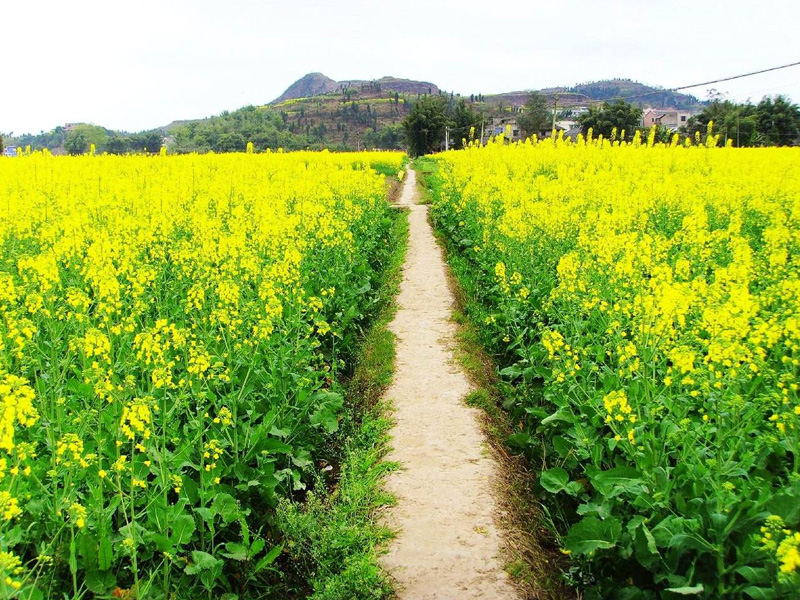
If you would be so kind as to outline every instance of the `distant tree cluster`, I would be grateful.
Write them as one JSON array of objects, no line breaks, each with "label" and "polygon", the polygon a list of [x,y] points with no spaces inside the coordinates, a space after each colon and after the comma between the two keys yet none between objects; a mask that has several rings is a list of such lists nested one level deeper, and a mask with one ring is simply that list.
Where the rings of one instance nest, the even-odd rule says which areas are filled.
[{"label": "distant tree cluster", "polygon": [[26,134],[15,136],[14,143],[19,146],[23,147],[30,146],[32,150],[42,150],[46,148],[51,151],[56,151],[63,149],[65,140],[68,132],[63,127],[59,126],[48,132],[43,131],[38,134]]},{"label": "distant tree cluster", "polygon": [[289,131],[288,116],[251,106],[231,112],[226,111],[217,116],[179,126],[170,132],[174,140],[171,148],[178,153],[201,152],[245,152],[248,142],[253,142],[256,151],[262,151],[268,148],[283,148],[290,150],[305,148],[309,143],[309,137],[300,132],[294,133]]},{"label": "distant tree cluster", "polygon": [[606,138],[610,138],[614,129],[616,128],[618,139],[621,139],[624,130],[626,139],[632,137],[637,129],[641,129],[642,119],[642,108],[621,100],[612,103],[605,102],[601,105],[589,107],[589,111],[578,118],[583,133],[587,134],[590,128],[595,136],[602,135]]},{"label": "distant tree cluster", "polygon": [[449,130],[450,149],[461,149],[465,142],[471,141],[475,129],[479,128],[484,117],[482,113],[476,112],[464,99],[442,93],[436,96],[423,96],[414,103],[411,112],[403,122],[408,150],[412,156],[418,156],[441,150],[444,145],[447,130]]},{"label": "distant tree cluster", "polygon": [[524,105],[524,110],[517,120],[524,138],[528,138],[544,130],[549,130],[552,126],[552,110],[549,102],[545,96],[537,92],[531,92]]},{"label": "distant tree cluster", "polygon": [[402,124],[388,125],[380,129],[376,130],[369,128],[363,134],[364,148],[373,148],[385,150],[400,150],[405,148],[406,138],[406,134]]},{"label": "distant tree cluster", "polygon": [[788,146],[800,144],[800,106],[791,102],[788,98],[779,95],[774,97],[765,97],[756,105],[748,102],[739,104],[726,100],[716,99],[699,114],[690,118],[685,132],[693,135],[696,131],[705,132],[710,121],[714,122],[714,131],[722,136],[725,141],[732,140],[733,145],[738,147],[759,146]]},{"label": "distant tree cluster", "polygon": [[449,122],[446,114],[447,100],[441,96],[423,96],[415,102],[411,111],[404,121],[403,125],[406,135],[409,153],[413,156],[420,156],[441,149],[444,139],[446,128]]},{"label": "distant tree cluster", "polygon": [[129,153],[158,152],[164,141],[163,135],[158,131],[145,132],[134,134],[126,134],[112,131],[99,126],[88,124],[79,124],[67,129],[60,126],[48,132],[41,132],[37,134],[25,134],[15,138],[16,144],[22,147],[30,146],[33,151],[47,149],[53,152],[65,152],[72,155],[78,155],[87,153],[93,143],[97,153],[124,154]]}]

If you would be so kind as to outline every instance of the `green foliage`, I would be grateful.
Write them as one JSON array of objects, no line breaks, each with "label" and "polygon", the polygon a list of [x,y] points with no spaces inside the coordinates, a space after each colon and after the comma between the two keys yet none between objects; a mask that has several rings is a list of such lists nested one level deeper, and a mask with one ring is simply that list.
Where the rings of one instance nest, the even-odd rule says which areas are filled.
[{"label": "green foliage", "polygon": [[363,138],[364,148],[373,148],[387,150],[398,150],[404,148],[405,144],[405,130],[401,124],[388,125],[376,131],[369,128],[364,132]]},{"label": "green foliage", "polygon": [[698,131],[702,134],[706,133],[709,122],[713,121],[714,132],[720,134],[724,140],[732,140],[734,146],[740,147],[757,146],[779,146],[796,145],[800,139],[800,108],[781,95],[774,98],[766,97],[757,105],[749,103],[738,104],[729,100],[715,100],[700,113],[690,118],[686,133],[693,134]]},{"label": "green foliage", "polygon": [[544,130],[549,130],[552,126],[552,110],[546,97],[537,92],[532,92],[528,97],[524,106],[524,111],[517,119],[524,137],[528,138]]},{"label": "green foliage", "polygon": [[103,152],[109,136],[108,132],[104,128],[94,125],[82,124],[76,126],[67,133],[64,145],[65,150],[72,155],[84,154],[88,151],[93,143],[97,153]]},{"label": "green foliage", "polygon": [[480,120],[480,116],[466,103],[464,99],[459,99],[452,108],[449,115],[450,121],[450,146],[454,149],[459,149],[463,148],[465,142],[469,143],[473,135],[473,128],[479,124]]},{"label": "green foliage", "polygon": [[756,115],[758,122],[758,129],[763,136],[765,144],[779,146],[796,145],[800,139],[800,106],[792,103],[785,97],[779,95],[774,98],[766,97],[756,106]]},{"label": "green foliage", "polygon": [[[511,236],[493,240],[504,252],[476,251],[476,241],[502,235],[491,228],[503,206],[497,202],[492,215],[461,199],[459,187],[449,182],[447,196],[441,195],[448,167],[446,160],[425,159],[439,166],[428,170],[434,197],[432,219],[446,238],[452,267],[469,299],[467,307],[471,320],[482,324],[480,331],[484,346],[499,363],[508,393],[504,406],[519,429],[507,441],[537,465],[552,465],[540,473],[538,496],[549,508],[554,528],[563,533],[562,542],[575,564],[567,579],[584,590],[586,598],[676,598],[689,595],[705,598],[795,598],[796,590],[779,579],[777,563],[763,552],[759,532],[768,514],[780,516],[790,530],[800,525],[800,479],[796,444],[769,432],[762,397],[774,389],[765,376],[754,377],[734,403],[722,402],[722,392],[710,392],[711,419],[703,420],[679,397],[671,397],[653,375],[625,384],[612,363],[615,346],[601,341],[610,319],[598,311],[584,320],[568,301],[560,301],[550,292],[556,287],[559,257],[574,246],[571,238],[516,246]],[[589,401],[623,385],[650,413],[636,432],[636,446],[603,434],[607,424],[602,402]],[[572,382],[559,386],[536,328],[543,325],[563,331],[568,341],[592,339],[580,353],[582,373],[592,373],[584,387]],[[501,291],[494,268],[500,260],[518,267],[532,292],[528,302],[511,302]],[[769,358],[780,360],[782,348]]]},{"label": "green foliage", "polygon": [[[374,355],[360,379],[366,387],[346,387],[354,357],[364,344],[363,331],[376,322],[383,324],[402,260],[404,215],[386,205],[380,179],[361,162],[351,167],[375,183],[369,196],[344,199],[364,207],[347,232],[354,236],[359,251],[354,255],[319,244],[302,263],[301,290],[310,295],[336,288],[316,317],[334,325],[339,338],[308,335],[315,322],[311,313],[288,303],[274,335],[254,346],[243,346],[227,332],[206,331],[230,360],[230,379],[197,381],[188,397],[158,389],[158,411],[150,423],[159,443],[140,453],[133,442],[116,445],[104,433],[119,431],[123,403],[99,400],[92,385],[85,383],[80,361],[45,358],[35,369],[45,375],[37,392],[70,408],[42,411],[64,421],[80,414],[96,416],[102,427],[86,426],[86,450],[94,454],[88,471],[67,468],[53,455],[53,493],[22,497],[31,526],[5,522],[2,548],[14,547],[26,564],[37,565],[36,555],[46,551],[51,562],[34,567],[23,597],[116,597],[115,587],[143,598],[253,598],[302,596],[312,584],[323,598],[384,597],[390,588],[377,566],[375,545],[389,534],[374,523],[374,510],[388,500],[379,490],[378,481],[390,466],[380,462],[387,423],[377,411],[361,425],[366,396],[372,399],[389,380],[393,353],[392,335],[386,331],[367,338]],[[152,275],[155,285],[145,293],[153,314],[188,318],[184,296],[197,280],[177,275],[168,259]],[[61,324],[56,332],[42,318],[36,329],[61,357],[77,323]],[[0,273],[9,272],[17,247],[36,252],[35,240],[10,237],[0,258]],[[59,426],[50,421],[36,441],[43,450],[59,441]],[[79,489],[86,514],[74,513],[62,490]],[[119,369],[135,352],[131,343],[121,343],[114,364]],[[81,279],[72,264],[59,274],[70,287]],[[121,475],[112,467],[122,455],[130,472]],[[283,501],[288,516],[283,519],[277,506]],[[221,442],[219,457],[208,442]],[[329,474],[337,476],[339,485],[328,494],[333,482]],[[143,482],[134,496],[133,478]],[[165,237],[164,248],[180,243]],[[325,465],[341,466],[341,475]]]},{"label": "green foliage", "polygon": [[626,131],[626,139],[632,137],[635,130],[641,126],[642,109],[625,101],[620,100],[613,103],[605,102],[600,106],[591,106],[588,112],[578,118],[584,134],[591,128],[595,137],[601,135],[609,139],[612,135],[612,131],[616,128],[619,140],[623,131]]},{"label": "green foliage", "polygon": [[30,146],[33,151],[47,149],[52,151],[63,148],[67,133],[63,127],[59,126],[48,132],[41,132],[38,134],[25,134],[15,137],[16,144],[22,147]]},{"label": "green foliage", "polygon": [[[355,371],[347,383],[348,415],[343,424],[345,439],[341,472],[331,494],[309,494],[304,503],[284,501],[279,508],[279,516],[285,536],[287,554],[291,555],[299,580],[313,590],[311,597],[320,600],[375,599],[391,597],[391,585],[377,564],[378,549],[392,535],[389,530],[378,524],[376,509],[394,502],[381,488],[382,479],[397,465],[383,461],[387,446],[387,435],[391,425],[384,406],[379,403],[381,395],[391,383],[394,371],[395,337],[387,327],[395,312],[394,298],[399,288],[405,254],[408,222],[404,213],[396,213],[386,241],[391,249],[385,261],[382,279],[377,285],[376,319],[362,341]],[[324,482],[319,481],[314,488],[325,490]]]},{"label": "green foliage", "polygon": [[[381,407],[367,413],[357,433],[347,441],[343,465],[334,494],[309,493],[304,503],[282,502],[279,508],[279,517],[286,541],[285,552],[304,588],[308,584],[312,590],[309,597],[319,600],[339,600],[350,599],[377,600],[391,596],[391,584],[377,563],[377,548],[391,537],[390,531],[377,523],[376,509],[392,502],[392,498],[381,490],[381,483],[386,474],[395,468],[394,464],[381,461],[386,451],[387,433],[391,425],[390,420],[380,415]],[[315,487],[324,491],[324,481],[320,480]],[[289,593],[298,593],[300,589],[289,589]]]},{"label": "green foliage", "polygon": [[447,100],[440,96],[424,96],[414,103],[411,113],[403,122],[408,144],[409,152],[414,157],[428,154],[441,148],[445,137],[445,129],[448,123],[446,112]]},{"label": "green foliage", "polygon": [[172,148],[176,153],[203,152],[245,152],[247,143],[252,141],[256,151],[263,151],[269,148],[274,150],[281,148],[292,150],[305,148],[309,142],[310,135],[296,134],[289,131],[286,123],[280,114],[252,106],[248,106],[232,112],[225,111],[218,116],[178,126],[170,132],[175,140]]}]

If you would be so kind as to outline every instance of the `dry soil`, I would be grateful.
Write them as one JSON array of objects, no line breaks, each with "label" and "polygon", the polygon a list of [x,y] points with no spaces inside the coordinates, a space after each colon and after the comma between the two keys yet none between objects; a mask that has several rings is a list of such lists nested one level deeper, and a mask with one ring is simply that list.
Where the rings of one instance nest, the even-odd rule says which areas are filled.
[{"label": "dry soil", "polygon": [[410,169],[399,204],[409,207],[409,245],[395,318],[390,327],[397,337],[396,376],[387,396],[395,406],[392,450],[387,459],[399,462],[401,469],[390,476],[386,487],[397,496],[398,503],[387,516],[387,523],[399,532],[382,561],[384,566],[396,580],[400,599],[509,599],[517,597],[501,562],[501,537],[494,520],[499,506],[493,494],[493,478],[498,469],[482,435],[477,412],[462,402],[471,387],[465,375],[455,363],[452,350],[455,328],[450,318],[454,300],[447,281],[446,266],[428,220],[428,206],[417,205],[416,173]]}]

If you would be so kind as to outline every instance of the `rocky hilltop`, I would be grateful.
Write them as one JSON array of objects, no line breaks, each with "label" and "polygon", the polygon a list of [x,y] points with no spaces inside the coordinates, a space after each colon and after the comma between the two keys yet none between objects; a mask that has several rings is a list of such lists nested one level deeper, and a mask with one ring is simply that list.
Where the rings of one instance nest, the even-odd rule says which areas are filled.
[{"label": "rocky hilltop", "polygon": [[287,88],[283,94],[272,102],[273,104],[292,99],[302,98],[330,93],[335,91],[340,87],[339,83],[321,73],[309,73],[293,83]]},{"label": "rocky hilltop", "polygon": [[288,100],[304,98],[321,95],[352,89],[359,91],[384,92],[396,92],[404,94],[439,94],[439,88],[433,83],[387,76],[374,80],[348,80],[336,81],[320,73],[309,73],[290,85],[283,94],[269,104],[277,104]]}]

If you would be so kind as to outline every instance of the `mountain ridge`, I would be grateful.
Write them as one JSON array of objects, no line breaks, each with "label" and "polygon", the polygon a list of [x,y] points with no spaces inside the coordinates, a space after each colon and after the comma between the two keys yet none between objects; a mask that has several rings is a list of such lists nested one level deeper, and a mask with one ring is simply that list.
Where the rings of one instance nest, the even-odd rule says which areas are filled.
[{"label": "mountain ridge", "polygon": [[[613,78],[574,85],[486,94],[485,98],[493,103],[506,101],[518,105],[522,105],[531,91],[537,91],[552,99],[556,97],[565,104],[572,105],[608,100],[626,99],[636,104],[657,108],[700,109],[704,103],[692,95],[673,91],[657,86],[651,86],[634,80],[622,78]],[[273,106],[292,100],[297,100],[335,93],[344,93],[349,89],[364,90],[376,92],[385,91],[407,94],[435,95],[442,91],[438,86],[430,82],[386,76],[375,80],[348,80],[336,81],[318,72],[306,74],[293,83],[277,98],[267,105]],[[455,94],[462,98],[464,94]]]}]

